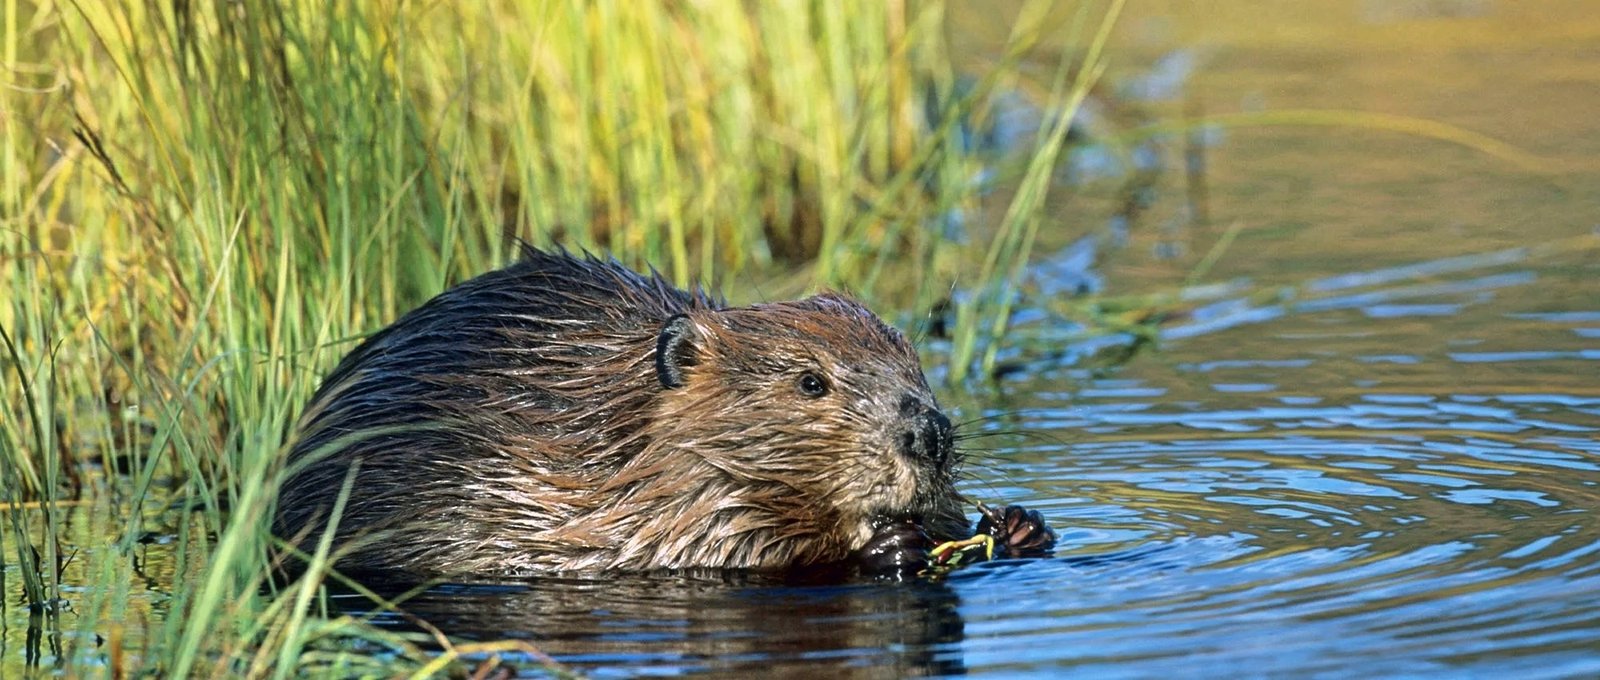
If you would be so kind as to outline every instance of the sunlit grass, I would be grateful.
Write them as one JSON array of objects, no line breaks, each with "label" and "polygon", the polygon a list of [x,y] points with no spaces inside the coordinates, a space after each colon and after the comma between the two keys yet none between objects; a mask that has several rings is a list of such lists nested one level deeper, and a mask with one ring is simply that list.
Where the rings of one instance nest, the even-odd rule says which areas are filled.
[{"label": "sunlit grass", "polygon": [[[500,3],[56,3],[0,0],[7,87],[0,91],[0,331],[0,514],[0,565],[19,576],[38,630],[68,634],[44,652],[63,672],[200,677],[425,673],[504,653],[539,664],[527,645],[457,645],[445,638],[404,638],[323,609],[321,568],[289,584],[269,579],[277,548],[266,530],[286,436],[318,378],[354,341],[454,282],[505,263],[517,239],[611,252],[633,265],[654,264],[679,283],[706,276],[738,298],[734,283],[795,268],[814,286],[843,286],[871,299],[928,302],[977,261],[1002,286],[1028,257],[1043,178],[1061,146],[1071,107],[1099,71],[1097,46],[1081,76],[1060,79],[1053,103],[1060,114],[1027,176],[1033,193],[1009,215],[991,249],[944,244],[930,222],[973,199],[975,162],[956,153],[957,121],[983,115],[971,102],[954,98],[940,3],[636,3],[619,1]],[[1037,3],[1022,14],[1009,54],[1019,58],[1048,30],[1076,31],[1087,43],[1103,33],[1104,8],[1089,3],[1066,13],[1075,23],[1063,29]],[[135,556],[151,534],[170,541],[174,563],[160,615],[141,609]],[[1007,295],[979,297],[959,312],[969,354],[1002,328]],[[91,535],[66,536],[68,502]],[[61,584],[62,573],[84,574],[85,583]]]}]

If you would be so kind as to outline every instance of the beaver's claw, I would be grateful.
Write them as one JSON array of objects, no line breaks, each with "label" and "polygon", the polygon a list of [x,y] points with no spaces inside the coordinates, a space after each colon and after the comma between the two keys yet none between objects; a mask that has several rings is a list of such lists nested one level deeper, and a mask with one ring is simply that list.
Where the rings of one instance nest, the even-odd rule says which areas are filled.
[{"label": "beaver's claw", "polygon": [[995,549],[997,557],[1041,557],[1050,555],[1057,537],[1037,511],[1029,510],[1021,506],[1013,505],[998,509],[979,503],[980,518],[977,527],[977,534],[989,534],[995,538]]}]

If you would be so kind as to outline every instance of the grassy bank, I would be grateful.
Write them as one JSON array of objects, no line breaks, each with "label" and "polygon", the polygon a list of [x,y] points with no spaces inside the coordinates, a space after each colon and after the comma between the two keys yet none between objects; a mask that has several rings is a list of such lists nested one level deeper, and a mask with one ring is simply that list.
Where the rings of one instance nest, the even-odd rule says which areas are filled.
[{"label": "grassy bank", "polygon": [[[718,286],[799,276],[800,286],[843,285],[881,304],[916,306],[947,290],[959,272],[981,268],[984,280],[1014,277],[1031,247],[1050,169],[1067,130],[1064,116],[1048,125],[1007,220],[966,246],[944,242],[929,223],[974,199],[976,161],[960,154],[957,123],[982,114],[953,92],[940,3],[288,3],[42,3],[0,0],[7,78],[0,100],[0,395],[0,565],[23,582],[31,626],[45,633],[44,661],[73,674],[192,676],[431,673],[454,658],[432,654],[439,640],[406,640],[319,609],[317,577],[274,588],[265,581],[276,550],[265,530],[285,436],[320,375],[359,338],[452,283],[504,263],[517,239],[609,251],[634,265],[653,264],[679,282],[708,277]],[[1068,111],[1095,75],[1105,7],[1042,5],[1024,11],[1003,66],[975,88],[980,96],[1046,31],[1074,33],[1089,52],[1088,68],[1061,72],[1049,110]],[[137,611],[138,553],[147,542],[172,545],[173,565],[157,611]],[[1011,300],[1002,288],[960,306],[957,347],[974,353]],[[459,648],[488,655],[516,648]]]}]

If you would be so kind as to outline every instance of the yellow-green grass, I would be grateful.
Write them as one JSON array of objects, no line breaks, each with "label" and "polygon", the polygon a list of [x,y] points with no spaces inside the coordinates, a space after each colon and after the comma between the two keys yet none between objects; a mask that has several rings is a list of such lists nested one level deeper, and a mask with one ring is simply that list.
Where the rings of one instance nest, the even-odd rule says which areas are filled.
[{"label": "yellow-green grass", "polygon": [[[517,651],[517,646],[460,647],[436,656],[439,640],[410,640],[325,611],[318,594],[326,569],[287,585],[268,582],[277,547],[265,528],[293,420],[322,373],[361,337],[451,284],[506,262],[517,239],[609,252],[634,265],[652,264],[681,284],[701,277],[739,297],[729,284],[798,270],[809,286],[845,286],[875,301],[909,305],[946,291],[964,264],[981,263],[985,280],[1014,280],[1031,247],[1042,193],[1071,109],[1098,70],[1107,5],[1028,6],[1000,68],[978,87],[978,98],[1046,31],[1073,33],[1089,48],[1087,66],[1056,84],[1051,121],[1012,213],[968,247],[943,242],[927,223],[973,200],[975,161],[959,156],[954,120],[982,115],[969,101],[952,100],[940,2],[635,3],[630,1],[289,3],[271,2],[115,3],[0,0],[5,82],[0,102],[0,564],[20,577],[42,631],[73,631],[53,653],[65,672],[207,677],[429,673],[467,657]],[[134,554],[153,517],[172,529],[174,569],[164,617],[133,611]],[[995,334],[1011,297],[998,291],[961,306],[956,347],[970,354]],[[68,513],[93,525],[88,537],[68,534]],[[61,584],[67,570],[87,582]]]}]

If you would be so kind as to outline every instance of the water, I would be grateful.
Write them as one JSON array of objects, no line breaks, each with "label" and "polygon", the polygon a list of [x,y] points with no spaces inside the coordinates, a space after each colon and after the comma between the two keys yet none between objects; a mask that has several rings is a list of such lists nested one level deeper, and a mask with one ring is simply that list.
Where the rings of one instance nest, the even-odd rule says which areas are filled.
[{"label": "water", "polygon": [[[1061,528],[1067,553],[1105,555],[1098,563],[1051,562],[1022,565],[1014,573],[971,576],[972,592],[963,594],[968,665],[975,669],[1044,669],[1068,663],[1080,670],[1138,674],[1185,668],[1297,674],[1327,671],[1394,674],[1456,671],[1570,673],[1600,672],[1600,526],[1593,517],[1600,485],[1600,358],[1590,328],[1600,316],[1600,297],[1565,312],[1530,312],[1577,301],[1558,285],[1543,289],[1532,276],[1522,285],[1428,295],[1402,310],[1384,300],[1279,318],[1170,344],[1162,361],[1137,362],[1110,378],[1086,378],[1068,406],[1033,381],[1016,427],[1057,433],[1067,444],[1027,444],[997,455],[1008,482],[995,492],[1029,498]],[[967,577],[952,580],[959,593]]]},{"label": "water", "polygon": [[[802,584],[731,575],[551,579],[504,587],[443,586],[405,602],[407,611],[463,638],[524,638],[571,668],[599,677],[689,673],[831,675],[1330,676],[1421,675],[1540,677],[1600,675],[1600,335],[1600,119],[1600,23],[1577,3],[1432,2],[1199,3],[1130,8],[1114,50],[1185,84],[1146,105],[1151,117],[1176,116],[1197,99],[1211,112],[1309,107],[1373,110],[1446,122],[1487,133],[1552,161],[1541,173],[1453,144],[1384,131],[1297,127],[1228,131],[1209,137],[1203,212],[1179,173],[1168,172],[1153,189],[1157,200],[1122,231],[1106,232],[1092,281],[1111,293],[1178,289],[1210,249],[1237,225],[1237,240],[1214,262],[1185,314],[1161,325],[1162,342],[1122,363],[1096,365],[1086,356],[1129,343],[1115,336],[1068,347],[1048,331],[1072,327],[1050,304],[1077,289],[1074,269],[1040,265],[1022,320],[1055,351],[1022,352],[995,395],[950,400],[994,435],[977,441],[968,493],[983,500],[1022,503],[1041,511],[1062,536],[1056,558],[975,565],[938,582]],[[1066,247],[1085,223],[1103,224],[1112,190],[1092,188],[1062,204],[1041,252]],[[957,48],[992,53],[1006,16],[957,7]],[[132,615],[159,621],[166,559],[151,545],[149,601],[136,600]],[[0,657],[14,658],[24,641],[25,621],[7,616]],[[85,508],[67,519],[78,536],[95,513]],[[1135,79],[1141,94],[1175,85]],[[404,616],[382,615],[378,623],[406,629]],[[19,601],[12,578],[4,596]]]}]

